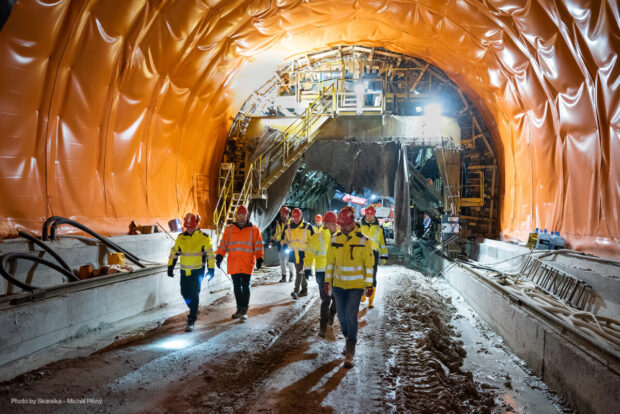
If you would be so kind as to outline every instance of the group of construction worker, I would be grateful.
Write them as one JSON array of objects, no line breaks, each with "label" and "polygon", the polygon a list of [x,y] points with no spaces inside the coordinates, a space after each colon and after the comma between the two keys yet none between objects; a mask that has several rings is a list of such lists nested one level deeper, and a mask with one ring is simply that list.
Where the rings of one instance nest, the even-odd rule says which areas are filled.
[{"label": "group of construction worker", "polygon": [[[357,340],[359,306],[368,297],[369,308],[373,308],[377,278],[378,263],[385,264],[387,259],[387,250],[384,230],[375,216],[374,206],[366,208],[365,215],[360,222],[356,222],[354,209],[348,206],[341,209],[338,215],[331,211],[315,217],[316,227],[304,221],[301,210],[296,208],[291,212],[287,207],[283,207],[276,222],[276,231],[270,242],[278,247],[281,269],[281,282],[291,282],[294,274],[295,282],[291,296],[295,299],[308,295],[308,280],[312,277],[313,269],[321,300],[319,336],[325,337],[328,325],[332,324],[336,313],[346,340],[343,352],[345,358],[344,367],[352,368]],[[214,273],[214,266],[220,267],[224,258],[228,254],[226,273],[231,275],[237,307],[237,311],[232,315],[233,319],[246,320],[250,296],[250,279],[254,269],[260,269],[264,259],[263,241],[258,227],[248,222],[248,209],[244,206],[239,206],[236,212],[236,221],[226,226],[215,256],[210,238],[198,228],[200,217],[190,212],[184,219],[184,232],[178,236],[171,250],[168,266],[168,276],[174,277],[173,268],[180,257],[181,293],[189,308],[186,331],[192,331],[198,314],[200,286],[205,273],[211,279]]]}]

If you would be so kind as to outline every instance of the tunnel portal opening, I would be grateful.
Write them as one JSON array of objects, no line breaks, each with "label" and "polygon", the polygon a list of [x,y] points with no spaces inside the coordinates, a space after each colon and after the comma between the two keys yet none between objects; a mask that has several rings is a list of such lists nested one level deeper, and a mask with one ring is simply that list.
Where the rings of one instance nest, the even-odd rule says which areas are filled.
[{"label": "tunnel portal opening", "polygon": [[218,202],[213,217],[218,229],[231,219],[236,205],[252,203],[256,223],[265,229],[287,199],[294,200],[310,193],[306,189],[298,193],[294,184],[314,177],[318,184],[322,173],[331,178],[330,186],[317,185],[310,196],[324,199],[335,188],[343,192],[360,194],[366,189],[374,193],[394,198],[397,210],[395,228],[406,229],[405,236],[424,234],[424,221],[428,216],[435,225],[429,238],[441,242],[442,217],[459,218],[458,234],[461,239],[498,236],[499,171],[491,134],[472,100],[438,68],[420,59],[380,49],[357,46],[342,46],[298,56],[283,66],[245,101],[230,130],[222,159]]}]

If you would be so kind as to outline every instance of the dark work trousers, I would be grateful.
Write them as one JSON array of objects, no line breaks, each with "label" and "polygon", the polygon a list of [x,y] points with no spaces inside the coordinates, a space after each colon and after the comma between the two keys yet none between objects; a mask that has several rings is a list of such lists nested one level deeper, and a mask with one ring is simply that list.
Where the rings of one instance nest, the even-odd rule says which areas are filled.
[{"label": "dark work trousers", "polygon": [[357,342],[358,320],[359,307],[364,289],[345,289],[337,287],[333,287],[333,296],[335,300],[337,313],[343,334],[347,340],[347,343],[355,344]]},{"label": "dark work trousers", "polygon": [[231,275],[233,283],[235,296],[237,307],[243,310],[247,310],[249,304],[250,296],[250,279],[251,275],[239,273]]},{"label": "dark work trousers", "polygon": [[320,327],[322,328],[326,328],[330,314],[335,316],[336,312],[336,304],[333,296],[328,296],[324,291],[324,286],[325,272],[318,271],[315,276],[317,284],[318,284],[321,302]]},{"label": "dark work trousers", "polygon": [[190,311],[188,318],[188,322],[193,322],[197,319],[199,303],[199,296],[201,288],[201,284],[204,273],[204,268],[202,269],[196,269],[192,270],[190,275],[186,275],[185,271],[181,270],[180,285],[182,295]]},{"label": "dark work trousers", "polygon": [[373,287],[376,287],[377,285],[377,272],[379,260],[379,252],[373,250],[374,259],[373,274]]},{"label": "dark work trousers", "polygon": [[296,273],[294,292],[296,293],[300,293],[302,291],[307,291],[307,281],[305,277],[303,261],[299,263],[294,263],[295,267]]}]

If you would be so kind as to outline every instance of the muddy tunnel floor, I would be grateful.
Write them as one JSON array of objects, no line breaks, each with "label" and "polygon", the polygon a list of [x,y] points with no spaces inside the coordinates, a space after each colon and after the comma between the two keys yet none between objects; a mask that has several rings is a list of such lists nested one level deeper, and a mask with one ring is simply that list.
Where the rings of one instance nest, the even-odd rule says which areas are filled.
[{"label": "muddy tunnel floor", "polygon": [[243,323],[230,319],[235,307],[232,293],[201,309],[195,332],[184,333],[185,315],[178,315],[156,329],[135,335],[86,357],[57,362],[0,384],[0,412],[133,412],[156,413],[180,412],[265,413],[335,413],[369,412],[448,413],[569,412],[556,395],[545,387],[481,320],[443,279],[430,279],[395,260],[380,268],[374,309],[363,303],[359,313],[359,333],[354,368],[344,369],[342,352],[344,341],[337,318],[324,340],[318,336],[319,303],[317,285],[310,279],[310,296],[296,301],[291,298],[292,283],[277,283],[280,269],[268,268],[254,280],[248,321]]}]

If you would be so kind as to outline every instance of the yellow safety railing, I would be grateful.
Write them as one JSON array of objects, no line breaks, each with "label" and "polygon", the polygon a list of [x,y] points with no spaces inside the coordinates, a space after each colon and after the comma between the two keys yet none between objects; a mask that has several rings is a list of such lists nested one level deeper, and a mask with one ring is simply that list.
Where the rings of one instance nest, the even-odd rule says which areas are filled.
[{"label": "yellow safety railing", "polygon": [[222,174],[223,166],[220,170],[219,185],[219,196],[217,204],[214,210],[213,221],[216,227],[217,233],[219,238],[222,223],[225,223],[225,218],[229,211],[233,200],[234,182],[234,164],[227,164],[226,175]]},{"label": "yellow safety railing", "polygon": [[[239,205],[247,205],[255,193],[261,193],[272,184],[284,171],[294,161],[311,145],[321,124],[319,121],[327,115],[333,116],[336,90],[333,84],[321,91],[320,96],[310,103],[300,117],[282,132],[282,139],[272,143],[249,165],[246,171],[243,186],[238,193],[234,193],[234,168],[229,168],[224,178],[220,177],[221,182],[219,198],[214,213],[214,220],[219,238],[227,222],[232,216]],[[266,171],[268,164],[281,158],[281,164],[273,172]]]},{"label": "yellow safety railing", "polygon": [[484,206],[484,170],[476,166],[470,166],[468,169],[479,175],[479,183],[472,185],[464,184],[462,189],[461,194],[465,194],[468,193],[468,190],[478,188],[479,197],[460,198],[460,207],[480,207]]}]

